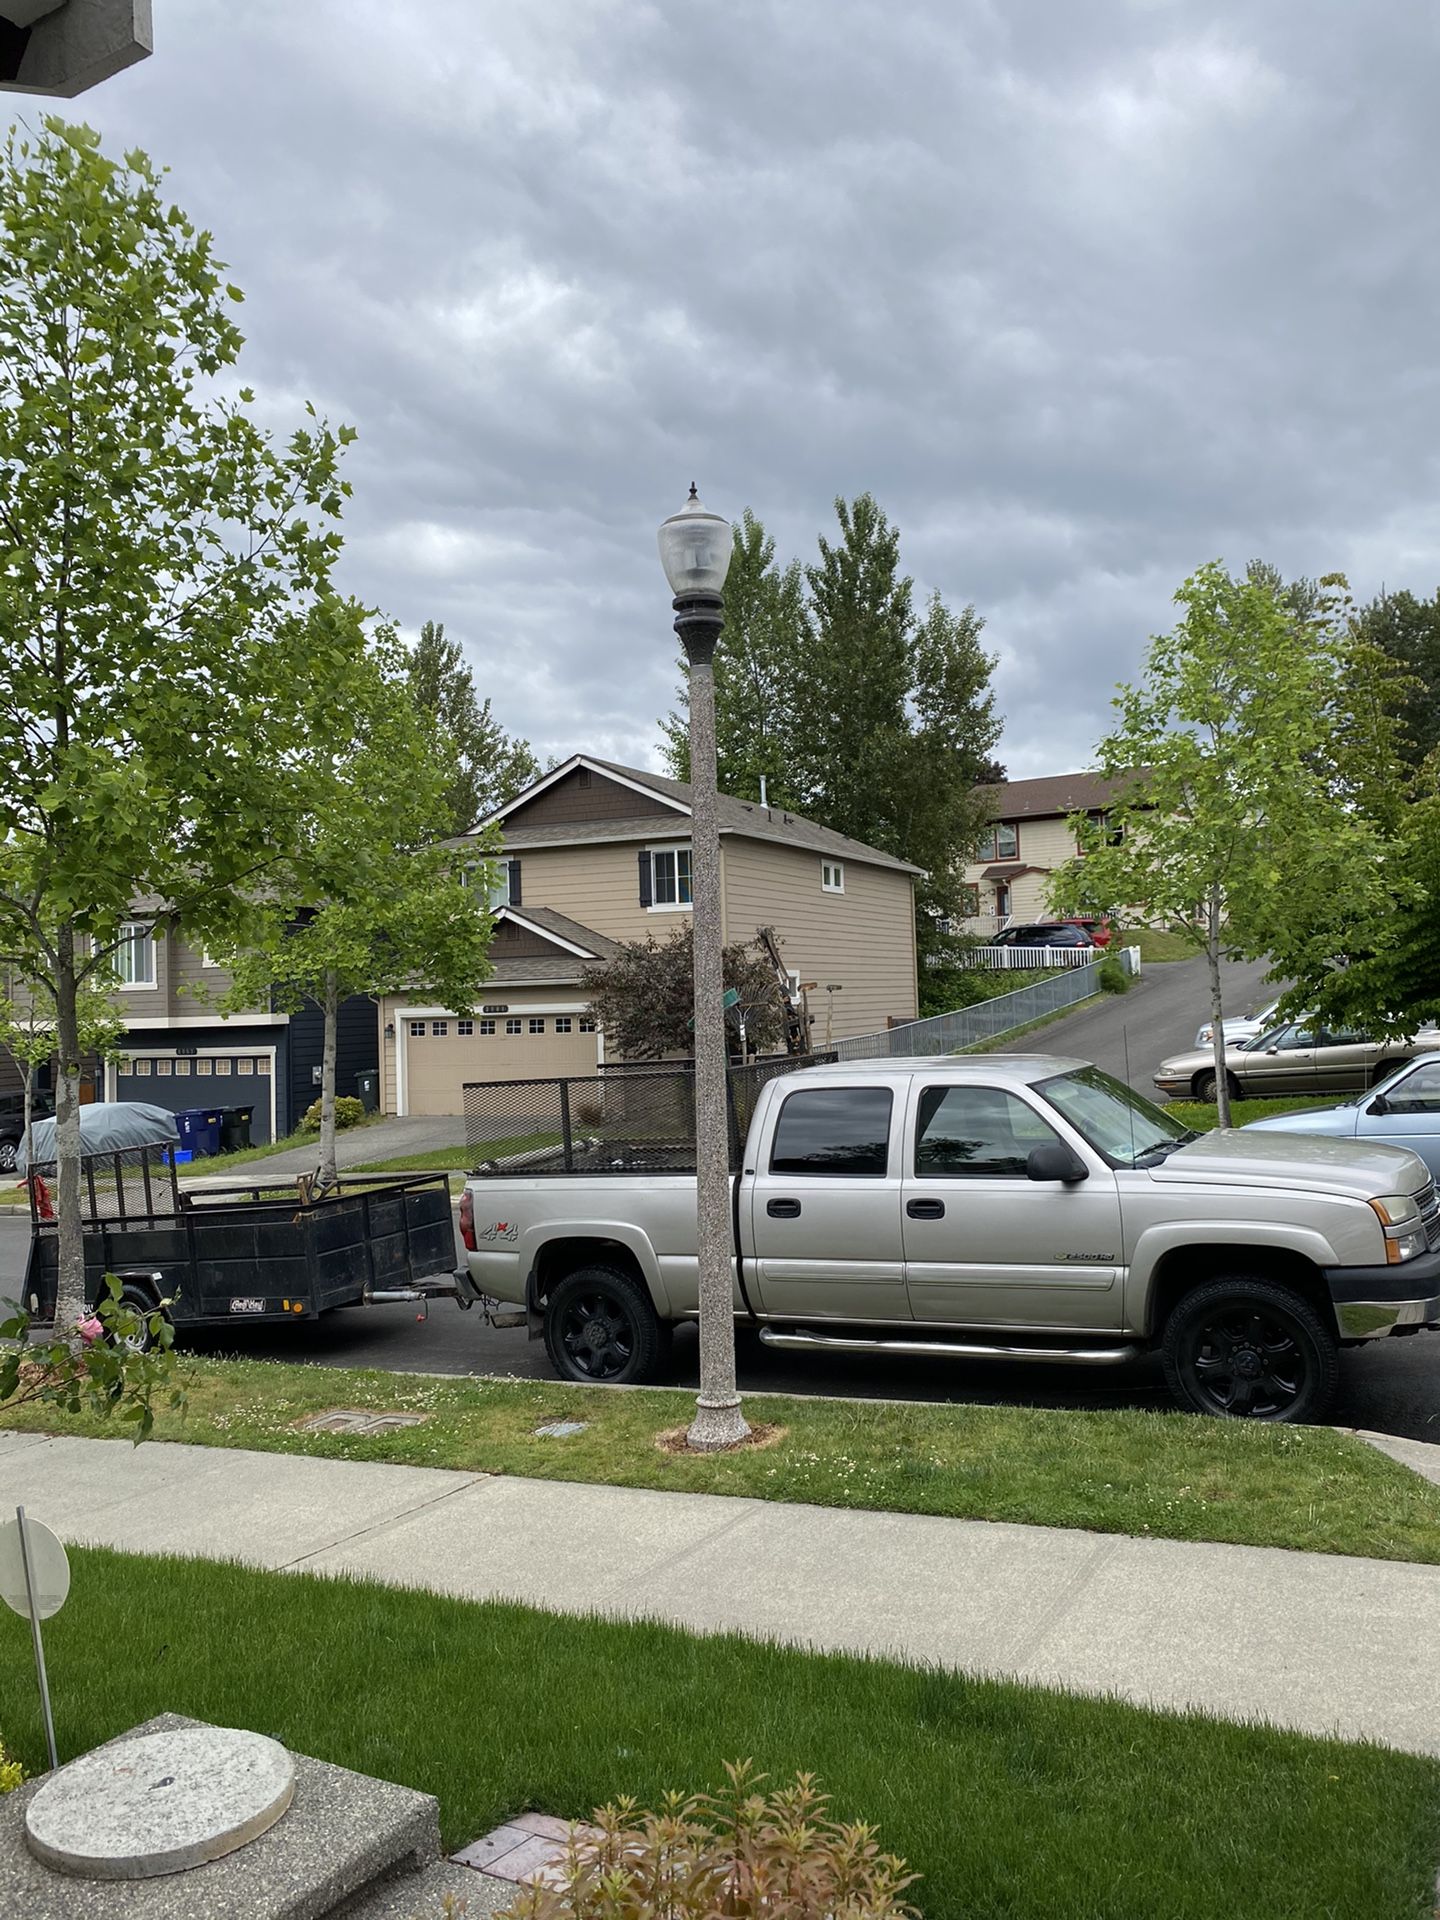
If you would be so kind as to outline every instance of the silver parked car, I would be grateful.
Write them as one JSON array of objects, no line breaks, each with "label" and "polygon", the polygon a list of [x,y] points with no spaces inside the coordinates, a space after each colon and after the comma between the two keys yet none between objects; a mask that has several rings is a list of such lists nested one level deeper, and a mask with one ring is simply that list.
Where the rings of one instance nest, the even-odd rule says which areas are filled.
[{"label": "silver parked car", "polygon": [[[1223,1019],[1222,1030],[1227,1045],[1237,1045],[1277,1025],[1276,1015],[1279,1004],[1278,999],[1252,1015]],[[1208,1020],[1199,1027],[1194,1044],[1196,1048],[1209,1048],[1213,1037],[1213,1022]]]},{"label": "silver parked car", "polygon": [[1424,1161],[1435,1177],[1440,1177],[1440,1058],[1415,1060],[1380,1081],[1378,1085],[1344,1104],[1249,1122],[1246,1128],[1380,1143],[1406,1148]]},{"label": "silver parked car", "polygon": [[[1232,1098],[1352,1092],[1367,1088],[1419,1054],[1440,1051],[1440,1031],[1430,1024],[1409,1039],[1378,1040],[1354,1031],[1329,1029],[1311,1022],[1294,1021],[1238,1044],[1226,1044],[1224,1058]],[[1165,1059],[1153,1077],[1155,1086],[1169,1097],[1207,1101],[1216,1098],[1216,1076],[1212,1050],[1198,1049]]]}]

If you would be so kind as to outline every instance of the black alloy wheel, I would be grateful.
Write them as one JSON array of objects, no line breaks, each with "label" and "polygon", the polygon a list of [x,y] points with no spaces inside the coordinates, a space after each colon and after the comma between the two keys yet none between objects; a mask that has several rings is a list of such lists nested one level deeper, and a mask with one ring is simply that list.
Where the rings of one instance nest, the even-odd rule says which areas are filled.
[{"label": "black alloy wheel", "polygon": [[592,1267],[569,1274],[553,1288],[546,1306],[544,1328],[547,1353],[556,1371],[563,1377],[586,1383],[626,1384],[651,1377],[664,1349],[664,1335],[647,1292],[635,1278],[616,1269]]},{"label": "black alloy wheel", "polygon": [[1167,1325],[1162,1350],[1167,1381],[1178,1398],[1197,1411],[1221,1417],[1301,1423],[1318,1419],[1332,1401],[1338,1388],[1339,1364],[1337,1339],[1300,1294],[1260,1278],[1237,1278],[1208,1283],[1180,1300]]}]

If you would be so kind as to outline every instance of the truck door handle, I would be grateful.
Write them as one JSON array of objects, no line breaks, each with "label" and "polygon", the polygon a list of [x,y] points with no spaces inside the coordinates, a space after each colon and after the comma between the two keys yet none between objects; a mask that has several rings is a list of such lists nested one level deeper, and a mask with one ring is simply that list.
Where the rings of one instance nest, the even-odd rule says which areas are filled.
[{"label": "truck door handle", "polygon": [[939,1219],[945,1217],[945,1205],[943,1201],[932,1198],[917,1198],[908,1200],[906,1210],[908,1216],[915,1219]]},{"label": "truck door handle", "polygon": [[767,1214],[773,1218],[795,1218],[801,1215],[802,1208],[800,1200],[791,1198],[775,1198],[767,1202]]}]

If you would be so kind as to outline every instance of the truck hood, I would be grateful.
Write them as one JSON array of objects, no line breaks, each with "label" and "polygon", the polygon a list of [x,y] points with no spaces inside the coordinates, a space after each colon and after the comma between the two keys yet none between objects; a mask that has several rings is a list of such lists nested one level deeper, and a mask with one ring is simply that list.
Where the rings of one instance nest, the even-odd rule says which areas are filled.
[{"label": "truck hood", "polygon": [[1426,1165],[1408,1150],[1365,1141],[1253,1131],[1248,1129],[1213,1130],[1177,1150],[1150,1173],[1157,1184],[1283,1185],[1368,1200],[1388,1193],[1418,1194],[1431,1184]]}]

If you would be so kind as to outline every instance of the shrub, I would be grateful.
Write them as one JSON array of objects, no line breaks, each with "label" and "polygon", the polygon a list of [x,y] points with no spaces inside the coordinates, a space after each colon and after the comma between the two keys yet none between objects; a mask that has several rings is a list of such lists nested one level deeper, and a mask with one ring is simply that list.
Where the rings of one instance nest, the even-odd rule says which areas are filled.
[{"label": "shrub", "polygon": [[[335,1100],[335,1122],[337,1130],[344,1130],[359,1124],[366,1116],[366,1110],[361,1100],[352,1096],[337,1096]],[[319,1133],[321,1121],[321,1099],[316,1099],[306,1111],[300,1123],[299,1131],[306,1133]]]},{"label": "shrub", "polygon": [[1098,963],[1097,978],[1103,991],[1115,994],[1122,994],[1129,990],[1129,977],[1118,955],[1109,951]]},{"label": "shrub", "polygon": [[880,1852],[873,1827],[834,1821],[812,1775],[800,1774],[791,1786],[767,1792],[748,1762],[727,1766],[730,1788],[720,1796],[667,1794],[660,1813],[637,1813],[633,1800],[622,1799],[595,1812],[593,1830],[574,1832],[550,1886],[532,1881],[507,1911],[511,1920],[657,1920],[703,1920],[720,1913],[738,1920],[801,1920],[801,1916],[833,1916],[835,1920],[901,1920],[914,1912],[899,1896],[916,1878],[898,1857]]},{"label": "shrub", "polygon": [[11,1792],[23,1782],[25,1775],[21,1763],[11,1758],[7,1753],[2,1739],[0,1742],[0,1796]]}]

